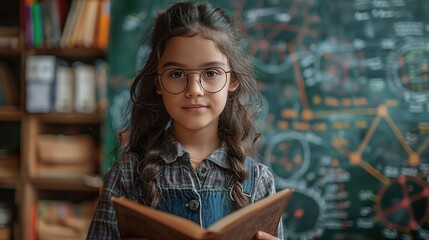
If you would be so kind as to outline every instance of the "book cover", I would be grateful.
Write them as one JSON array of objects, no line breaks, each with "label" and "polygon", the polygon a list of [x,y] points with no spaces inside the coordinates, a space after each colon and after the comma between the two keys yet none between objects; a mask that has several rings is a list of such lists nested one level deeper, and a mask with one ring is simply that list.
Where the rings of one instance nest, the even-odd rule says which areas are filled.
[{"label": "book cover", "polygon": [[95,62],[96,75],[97,95],[97,101],[98,109],[101,111],[99,112],[103,112],[107,109],[108,103],[107,90],[109,65],[104,59],[97,59]]},{"label": "book cover", "polygon": [[87,16],[89,1],[85,0],[79,0],[80,4],[78,5],[79,9],[77,10],[77,14],[74,26],[71,33],[68,43],[69,47],[73,47],[80,46],[84,33],[86,26],[86,21]]},{"label": "book cover", "polygon": [[25,32],[25,42],[26,46],[30,48],[33,47],[34,42],[33,37],[33,24],[32,7],[34,0],[25,0],[24,4],[24,8]]},{"label": "book cover", "polygon": [[46,0],[41,0],[39,4],[41,12],[41,16],[43,24],[43,28],[42,26],[43,32],[42,31],[43,38],[43,42],[44,46],[48,48],[52,48],[53,27],[52,20],[52,13],[50,10],[49,2]]},{"label": "book cover", "polygon": [[81,45],[88,48],[93,46],[93,45],[95,34],[97,23],[98,12],[100,1],[98,0],[94,0],[92,1],[88,1],[86,15],[84,24],[85,26],[83,34],[80,40]]},{"label": "book cover", "polygon": [[96,85],[95,66],[87,64],[80,62],[74,62],[72,65],[73,69],[74,69],[75,85],[74,87],[75,91],[74,107],[76,112],[81,113],[95,113],[97,110],[97,100],[96,98],[97,94]]},{"label": "book cover", "polygon": [[60,44],[62,48],[70,47],[70,43],[69,42],[73,32],[74,27],[76,23],[78,13],[81,9],[81,7],[82,1],[78,0],[74,0],[76,1],[72,1],[69,12],[68,11],[67,15],[62,36],[61,37]]},{"label": "book cover", "polygon": [[112,198],[115,207],[120,233],[122,238],[166,239],[188,240],[203,239],[242,240],[253,239],[258,231],[263,231],[275,236],[279,222],[284,212],[286,206],[292,195],[293,190],[289,189],[284,189],[276,193],[276,194],[256,202],[234,212],[226,216],[215,223],[207,229],[202,228],[197,223],[181,217],[139,204],[131,200],[124,198]]},{"label": "book cover", "polygon": [[52,28],[53,28],[51,41],[53,49],[59,47],[62,32],[61,19],[58,1],[54,0],[48,0],[49,5],[49,9],[51,13]]},{"label": "book cover", "polygon": [[101,49],[107,49],[109,40],[110,20],[111,20],[110,11],[110,4],[111,4],[110,0],[100,0],[99,8],[98,29],[96,35],[96,47],[100,48]]},{"label": "book cover", "polygon": [[48,48],[56,48],[59,44],[59,40],[61,36],[60,22],[57,8],[56,1],[52,0],[41,0],[40,3],[42,12],[43,28],[43,33],[44,45]]},{"label": "book cover", "polygon": [[42,16],[40,3],[37,1],[35,1],[32,6],[32,10],[33,24],[33,43],[35,48],[39,48],[41,46],[43,39],[43,29]]},{"label": "book cover", "polygon": [[57,67],[60,65],[67,65],[64,61],[52,55],[32,55],[27,58],[26,67],[26,108],[28,112],[48,112],[52,111],[55,101],[55,90],[57,71]]},{"label": "book cover", "polygon": [[74,92],[73,94],[74,84],[74,78],[72,68],[68,66],[57,66],[56,77],[57,82],[55,85],[55,96],[54,111],[59,112],[65,113],[69,112],[73,112]]}]

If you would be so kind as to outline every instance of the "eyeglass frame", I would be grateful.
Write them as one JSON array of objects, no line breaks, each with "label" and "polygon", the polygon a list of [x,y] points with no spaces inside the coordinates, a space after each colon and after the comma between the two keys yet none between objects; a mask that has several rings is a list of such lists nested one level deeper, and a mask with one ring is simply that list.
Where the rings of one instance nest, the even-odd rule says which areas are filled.
[{"label": "eyeglass frame", "polygon": [[[198,82],[199,85],[205,92],[210,93],[217,93],[223,90],[227,84],[228,78],[227,74],[234,72],[231,70],[227,71],[221,67],[208,67],[206,68],[193,68],[189,69],[185,68],[168,68],[164,70],[160,73],[156,72],[156,75],[161,77],[160,80],[161,85],[164,90],[171,94],[177,95],[183,93],[188,88],[189,84],[189,76],[191,74],[185,71],[202,71],[200,72],[192,72],[199,75]],[[183,90],[177,93],[174,93],[167,90],[164,86],[162,79],[162,75],[169,70],[179,70],[186,74],[186,84]],[[214,68],[221,69],[225,74],[225,82],[222,87],[218,90],[213,92],[209,91],[208,91],[203,87],[201,77],[202,73],[209,69],[213,69]]]}]

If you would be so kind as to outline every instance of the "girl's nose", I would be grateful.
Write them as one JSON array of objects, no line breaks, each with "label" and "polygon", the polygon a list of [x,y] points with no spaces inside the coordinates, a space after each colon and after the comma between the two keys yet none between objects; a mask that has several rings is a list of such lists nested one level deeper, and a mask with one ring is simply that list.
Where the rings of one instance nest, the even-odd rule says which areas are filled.
[{"label": "girl's nose", "polygon": [[200,78],[198,73],[189,73],[188,76],[188,85],[186,91],[186,96],[190,97],[193,96],[200,96],[204,94],[204,91],[202,87],[200,82]]}]

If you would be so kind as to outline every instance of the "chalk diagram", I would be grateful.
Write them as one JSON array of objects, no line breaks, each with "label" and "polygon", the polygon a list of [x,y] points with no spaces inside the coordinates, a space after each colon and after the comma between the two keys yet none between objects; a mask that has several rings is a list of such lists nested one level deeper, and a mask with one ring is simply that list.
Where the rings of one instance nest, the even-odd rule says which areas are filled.
[{"label": "chalk diagram", "polygon": [[242,34],[247,40],[247,48],[250,55],[254,56],[254,63],[258,71],[263,71],[272,74],[277,74],[283,72],[292,65],[291,59],[287,57],[298,45],[309,41],[303,38],[313,38],[318,36],[319,30],[313,26],[318,24],[320,20],[317,14],[317,7],[314,1],[304,0],[282,1],[249,1],[243,0],[234,4],[234,10],[237,16],[242,17],[241,24]]},{"label": "chalk diagram", "polygon": [[[297,193],[285,213],[285,232],[289,239],[330,239],[338,231],[362,229],[376,234],[372,237],[426,239],[429,235],[429,199],[428,195],[429,167],[429,125],[428,121],[429,83],[429,45],[419,41],[397,45],[395,39],[384,38],[382,43],[359,40],[341,40],[332,38],[317,42],[323,30],[317,29],[320,19],[317,15],[317,1],[253,1],[240,1],[234,4],[234,11],[243,15],[242,30],[248,42],[248,51],[254,58],[255,65],[259,71],[276,76],[289,72],[293,74],[284,85],[284,90],[269,89],[263,92],[270,104],[267,119],[269,124],[262,154],[263,161],[271,168],[279,188],[294,187]],[[408,107],[417,103],[423,107],[412,113]],[[373,11],[377,18],[384,11]],[[284,95],[274,98],[273,91]],[[367,184],[360,187],[359,180]],[[355,20],[349,18],[351,27]],[[274,6],[286,11],[277,11]]]},{"label": "chalk diagram", "polygon": [[322,140],[317,136],[309,134],[296,132],[286,132],[277,134],[271,138],[267,144],[267,149],[265,149],[263,159],[269,162],[269,166],[271,166],[273,173],[277,177],[276,182],[282,186],[284,179],[291,180],[297,180],[303,177],[303,175],[307,172],[310,165],[310,149],[309,144],[312,143],[321,144]]},{"label": "chalk diagram", "polygon": [[287,234],[288,238],[312,239],[316,237],[320,236],[323,231],[322,222],[324,217],[325,205],[324,199],[321,197],[320,193],[312,189],[308,189],[300,187],[297,189],[295,185],[294,199],[296,200],[290,202],[287,207],[283,219],[284,228],[288,229]]},{"label": "chalk diagram", "polygon": [[390,183],[381,189],[378,195],[379,199],[376,204],[377,216],[376,218],[391,228],[396,229],[402,232],[413,230],[417,230],[420,226],[424,224],[429,213],[429,185],[425,182],[418,178],[403,176],[399,177],[399,178],[391,180]]},{"label": "chalk diagram", "polygon": [[391,53],[388,59],[388,67],[389,85],[394,93],[398,95],[398,97],[403,98],[405,101],[424,104],[429,101],[429,43],[417,40],[409,43],[406,43],[397,50]]},{"label": "chalk diagram", "polygon": [[[315,65],[317,76],[317,82],[320,83],[322,92],[327,93],[334,94],[338,96],[350,96],[350,94],[358,94],[361,90],[361,84],[355,79],[358,79],[365,75],[365,67],[363,66],[362,55],[354,49],[349,47],[342,47],[337,44],[332,44],[330,45],[326,44],[321,46],[323,48],[318,50],[318,55],[316,59]],[[309,86],[308,78],[306,78],[306,86]]]}]

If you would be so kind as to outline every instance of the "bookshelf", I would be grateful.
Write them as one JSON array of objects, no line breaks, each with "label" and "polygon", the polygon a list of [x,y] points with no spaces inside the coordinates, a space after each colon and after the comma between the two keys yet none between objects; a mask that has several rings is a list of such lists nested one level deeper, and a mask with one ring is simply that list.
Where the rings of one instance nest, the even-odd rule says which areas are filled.
[{"label": "bookshelf", "polygon": [[[0,5],[0,189],[0,214],[11,216],[7,222],[0,222],[0,239],[30,239],[49,238],[56,239],[65,238],[84,239],[85,227],[89,224],[87,216],[91,215],[101,182],[100,178],[101,142],[105,101],[103,93],[107,79],[103,79],[104,85],[100,83],[100,73],[95,63],[101,61],[107,64],[107,47],[109,16],[105,15],[110,0],[1,0]],[[28,90],[33,83],[31,78],[37,75],[28,65],[28,60],[37,56],[50,56],[62,62],[73,74],[72,88],[72,109],[56,109],[54,102],[62,96],[54,84],[49,93],[53,95],[46,111],[31,109],[30,105],[39,100],[31,94],[39,93],[35,90]],[[78,110],[76,96],[76,63],[93,68],[95,89],[95,110],[88,109]],[[69,216],[83,227],[79,236],[71,236],[67,225],[50,225],[38,220],[38,216],[45,216],[47,211],[62,211],[73,209],[77,212],[85,212],[86,216]],[[87,30],[81,33],[73,33],[72,23],[67,22],[72,14],[75,21],[93,27],[80,27]],[[28,13],[36,14],[29,19],[39,15],[42,20],[37,27],[34,22],[28,20]],[[71,42],[61,43],[67,26],[70,37],[76,38]],[[56,63],[53,82],[58,83],[58,67]],[[44,234],[60,228],[55,237]],[[55,17],[59,18],[48,27],[48,20]],[[39,35],[28,36],[32,27]],[[46,11],[54,5],[57,12]],[[86,10],[73,12],[73,7]],[[87,104],[88,99],[84,99],[83,104]],[[83,36],[80,41],[77,36]],[[87,37],[91,32],[92,38]],[[38,8],[43,11],[36,12]],[[104,73],[108,71],[103,67]],[[102,24],[104,29],[99,29]],[[75,161],[80,161],[78,166]]]}]

